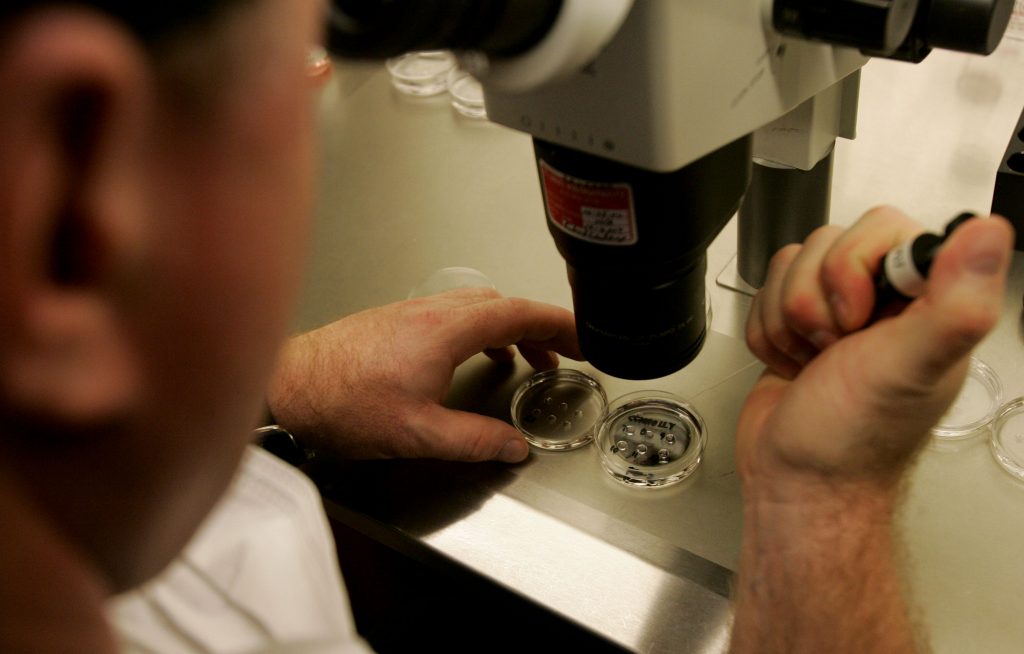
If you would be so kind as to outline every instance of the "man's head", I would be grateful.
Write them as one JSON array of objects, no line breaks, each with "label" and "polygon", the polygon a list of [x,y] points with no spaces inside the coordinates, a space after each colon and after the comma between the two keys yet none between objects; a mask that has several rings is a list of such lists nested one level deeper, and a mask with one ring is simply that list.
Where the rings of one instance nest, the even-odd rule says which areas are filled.
[{"label": "man's head", "polygon": [[261,405],[263,391],[297,286],[312,172],[310,90],[303,71],[307,48],[319,38],[321,5],[317,0],[228,0],[174,3],[182,15],[159,15],[159,7],[140,2],[22,3],[26,9],[0,11],[0,261],[0,476],[14,480],[60,534],[83,552],[118,589],[134,584],[154,574],[178,551],[228,483]]}]

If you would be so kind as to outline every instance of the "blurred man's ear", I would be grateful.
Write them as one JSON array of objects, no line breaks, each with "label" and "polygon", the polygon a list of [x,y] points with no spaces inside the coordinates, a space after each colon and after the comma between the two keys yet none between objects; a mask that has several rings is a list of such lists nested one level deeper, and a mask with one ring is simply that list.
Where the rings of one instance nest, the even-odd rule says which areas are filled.
[{"label": "blurred man's ear", "polygon": [[130,280],[134,268],[145,258],[151,213],[144,203],[146,183],[146,122],[152,118],[152,78],[145,54],[129,33],[101,15],[71,8],[52,8],[32,12],[5,31],[0,46],[0,259],[0,399],[15,411],[69,426],[101,420],[128,407],[140,391],[141,362],[133,345]]}]

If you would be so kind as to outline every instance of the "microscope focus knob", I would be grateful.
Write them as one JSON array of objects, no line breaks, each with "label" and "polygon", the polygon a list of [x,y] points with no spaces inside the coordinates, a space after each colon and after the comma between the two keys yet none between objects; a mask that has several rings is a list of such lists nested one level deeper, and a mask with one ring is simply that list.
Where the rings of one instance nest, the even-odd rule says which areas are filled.
[{"label": "microscope focus knob", "polygon": [[[913,22],[919,4],[918,0],[833,0],[826,2],[819,0],[774,0],[772,11],[773,24],[776,30],[784,34],[884,54],[893,52],[906,38]],[[946,0],[951,3],[957,0]]]},{"label": "microscope focus knob", "polygon": [[929,47],[946,49],[985,55],[990,54],[999,43],[1008,25],[1014,6],[1014,0],[925,0],[928,6],[921,9],[927,13],[924,23],[924,38]]}]

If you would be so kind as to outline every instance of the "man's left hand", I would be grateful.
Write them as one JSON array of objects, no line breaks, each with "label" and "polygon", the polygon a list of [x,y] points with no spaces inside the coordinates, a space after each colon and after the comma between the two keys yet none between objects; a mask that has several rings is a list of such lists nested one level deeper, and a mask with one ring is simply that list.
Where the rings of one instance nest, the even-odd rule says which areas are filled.
[{"label": "man's left hand", "polygon": [[528,445],[519,432],[504,421],[442,406],[457,366],[480,351],[498,361],[510,361],[516,356],[510,346],[516,345],[526,360],[539,370],[558,366],[556,352],[581,361],[572,313],[562,308],[523,299],[503,298],[494,290],[475,288],[458,290],[363,311],[289,340],[282,352],[267,398],[276,420],[301,440],[349,458],[437,458],[450,460],[519,462],[528,456]]}]

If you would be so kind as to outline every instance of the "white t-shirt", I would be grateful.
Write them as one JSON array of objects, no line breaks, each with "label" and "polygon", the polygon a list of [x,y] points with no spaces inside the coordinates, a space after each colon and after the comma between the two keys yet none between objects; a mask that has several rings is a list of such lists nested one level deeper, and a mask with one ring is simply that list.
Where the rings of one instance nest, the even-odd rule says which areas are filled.
[{"label": "white t-shirt", "polygon": [[326,653],[365,654],[371,651],[356,633],[325,514],[315,486],[297,470],[257,447],[251,447],[233,484],[183,552],[160,576],[138,589],[113,599],[108,606],[108,615],[119,636],[123,651],[133,653]]}]

